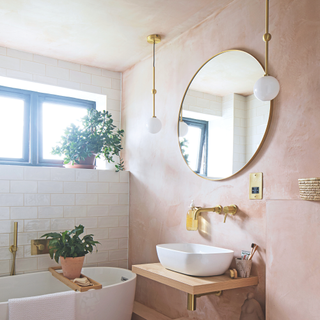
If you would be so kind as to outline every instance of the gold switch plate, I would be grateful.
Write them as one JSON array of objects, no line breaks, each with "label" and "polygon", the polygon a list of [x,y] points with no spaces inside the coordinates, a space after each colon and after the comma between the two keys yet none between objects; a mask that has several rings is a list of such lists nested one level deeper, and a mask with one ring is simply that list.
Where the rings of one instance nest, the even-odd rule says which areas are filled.
[{"label": "gold switch plate", "polygon": [[262,173],[250,173],[250,178],[249,195],[249,199],[252,200],[259,200],[263,198],[263,191],[262,187],[263,175]]},{"label": "gold switch plate", "polygon": [[45,254],[49,253],[49,243],[50,239],[34,239],[36,240],[31,240],[31,255],[34,255]]}]

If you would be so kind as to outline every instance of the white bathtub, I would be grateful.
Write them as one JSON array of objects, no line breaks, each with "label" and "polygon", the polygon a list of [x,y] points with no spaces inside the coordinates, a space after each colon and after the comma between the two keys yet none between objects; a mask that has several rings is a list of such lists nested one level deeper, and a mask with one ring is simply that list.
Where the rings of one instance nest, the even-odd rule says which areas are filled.
[{"label": "white bathtub", "polygon": [[[136,276],[137,275],[128,270],[119,268],[101,267],[91,267],[89,268],[83,268],[82,273],[102,284],[102,289],[76,293],[76,320],[131,320],[135,292]],[[9,320],[8,299],[28,297],[36,296],[72,290],[51,275],[50,271],[41,272],[4,277],[0,277],[0,320]],[[123,282],[122,277],[129,279]]]}]

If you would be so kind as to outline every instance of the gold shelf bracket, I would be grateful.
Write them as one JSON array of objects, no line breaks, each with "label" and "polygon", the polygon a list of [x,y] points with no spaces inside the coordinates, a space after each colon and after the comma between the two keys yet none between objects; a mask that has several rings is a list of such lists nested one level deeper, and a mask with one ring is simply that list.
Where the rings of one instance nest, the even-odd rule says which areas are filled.
[{"label": "gold shelf bracket", "polygon": [[201,297],[204,296],[211,295],[213,294],[219,297],[222,295],[222,291],[217,291],[208,293],[200,294],[189,294],[188,292],[187,299],[187,310],[191,311],[195,311],[196,309],[196,299]]}]

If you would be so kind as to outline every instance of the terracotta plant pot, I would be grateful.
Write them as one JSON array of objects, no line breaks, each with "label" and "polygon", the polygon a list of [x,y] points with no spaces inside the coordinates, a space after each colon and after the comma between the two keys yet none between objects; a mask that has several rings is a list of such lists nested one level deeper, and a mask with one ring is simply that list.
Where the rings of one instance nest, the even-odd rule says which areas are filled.
[{"label": "terracotta plant pot", "polygon": [[89,157],[84,160],[80,160],[79,162],[81,162],[78,164],[76,163],[73,165],[70,163],[64,165],[65,168],[72,168],[77,169],[81,168],[86,169],[94,169],[95,167],[94,162],[95,164],[95,155],[94,155],[90,157]]},{"label": "terracotta plant pot", "polygon": [[79,278],[81,273],[81,271],[83,264],[85,256],[72,258],[74,257],[69,257],[65,258],[60,256],[60,262],[62,269],[63,273],[63,277],[64,276],[69,279]]}]

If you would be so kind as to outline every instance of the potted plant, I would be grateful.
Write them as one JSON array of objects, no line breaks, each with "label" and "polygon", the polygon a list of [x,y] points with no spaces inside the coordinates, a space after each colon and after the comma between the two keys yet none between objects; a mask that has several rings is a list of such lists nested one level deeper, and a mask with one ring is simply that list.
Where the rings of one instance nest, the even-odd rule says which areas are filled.
[{"label": "potted plant", "polygon": [[60,262],[64,276],[70,279],[72,279],[80,277],[82,267],[84,260],[86,254],[93,251],[93,247],[100,243],[93,240],[93,234],[85,235],[82,239],[78,236],[84,232],[84,225],[75,226],[75,227],[73,230],[69,231],[68,230],[61,233],[51,232],[53,233],[47,233],[41,236],[47,238],[45,239],[51,238],[49,244],[49,252],[51,259],[53,259],[58,263]]},{"label": "potted plant", "polygon": [[[87,115],[81,119],[81,126],[77,126],[73,124],[66,128],[59,144],[52,150],[52,154],[64,155],[64,161],[65,167],[70,167],[77,168],[81,167],[88,168],[94,168],[94,164],[95,158],[99,158],[104,157],[109,163],[114,162],[113,158],[116,154],[118,157],[121,149],[122,151],[121,140],[125,130],[115,130],[116,127],[113,123],[112,115],[106,111],[98,111],[95,109],[88,109]],[[117,172],[124,169],[124,164],[122,158],[115,166]]]}]

